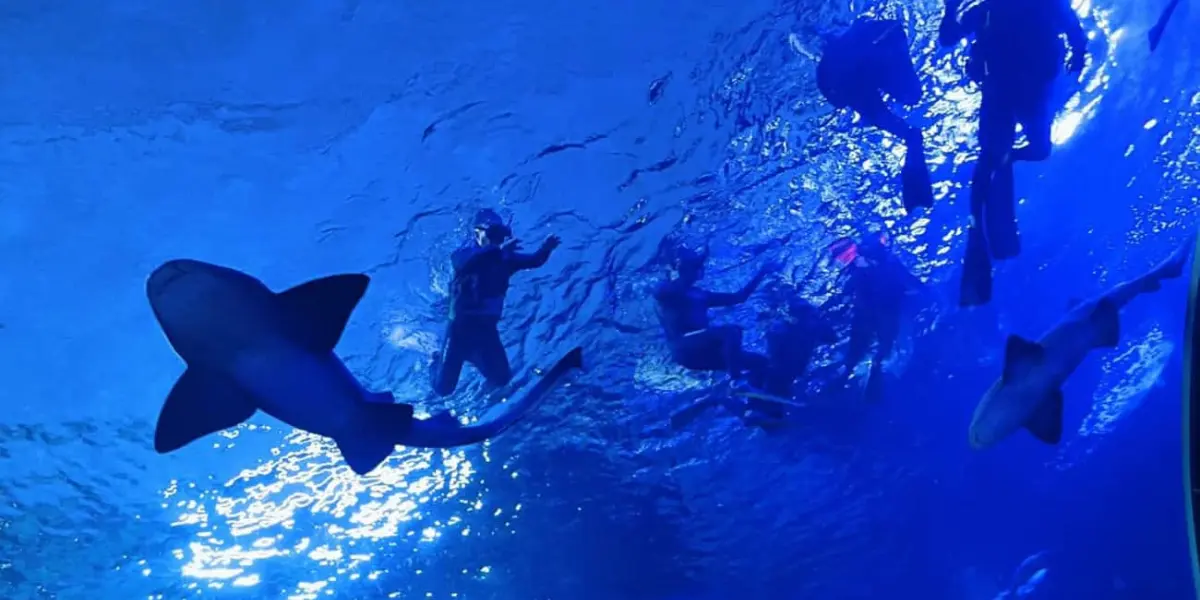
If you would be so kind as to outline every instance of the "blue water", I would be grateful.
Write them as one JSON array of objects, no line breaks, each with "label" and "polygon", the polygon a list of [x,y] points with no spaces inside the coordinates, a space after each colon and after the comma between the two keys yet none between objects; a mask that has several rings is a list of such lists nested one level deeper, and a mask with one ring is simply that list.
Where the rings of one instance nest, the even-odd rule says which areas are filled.
[{"label": "blue water", "polygon": [[[699,1],[401,3],[383,1],[202,3],[76,0],[0,7],[0,407],[0,598],[278,598],[519,600],[900,599],[990,600],[1010,586],[1023,559],[1044,550],[1032,599],[1183,599],[1192,593],[1180,473],[1180,348],[1186,285],[1176,280],[1123,313],[1121,346],[1091,357],[1065,387],[1067,435],[1059,448],[1040,445],[1023,432],[988,452],[973,452],[965,441],[970,411],[998,371],[1006,334],[1038,335],[1076,298],[1141,273],[1186,239],[1197,222],[1200,104],[1196,11],[1182,6],[1157,52],[1149,55],[1144,35],[1165,2],[1079,1],[1094,51],[1081,87],[1065,86],[1054,157],[1017,167],[1024,255],[999,267],[993,304],[970,312],[955,308],[978,95],[961,77],[962,50],[936,51],[937,3]],[[518,428],[484,447],[434,452],[402,449],[366,479],[352,475],[329,443],[262,418],[164,457],[151,448],[154,419],[182,365],[164,341],[144,298],[144,277],[163,260],[183,255],[246,269],[277,289],[328,273],[366,271],[374,278],[337,351],[364,383],[430,410],[426,361],[440,334],[451,250],[467,235],[466,220],[480,207],[499,207],[527,240],[557,232],[565,242],[546,269],[518,279],[510,296],[504,334],[518,371],[547,364],[569,346],[584,345],[593,368]],[[886,400],[872,405],[839,391],[788,435],[766,435],[712,415],[679,434],[662,433],[670,410],[712,383],[667,365],[646,291],[663,270],[655,260],[663,236],[714,243],[710,285],[733,289],[748,278],[763,252],[787,257],[786,276],[807,271],[828,241],[870,228],[890,230],[904,261],[939,297],[914,316]],[[820,37],[866,12],[904,19],[923,73],[926,100],[911,116],[925,122],[938,199],[934,211],[906,217],[899,207],[897,180],[902,150],[882,133],[851,128],[854,115],[832,111],[815,92],[813,53]],[[761,296],[728,316],[755,331],[772,308]],[[485,409],[472,374],[450,405],[469,414]],[[805,293],[833,306],[832,275],[820,273]],[[809,386],[819,396],[832,374],[823,366]]]}]

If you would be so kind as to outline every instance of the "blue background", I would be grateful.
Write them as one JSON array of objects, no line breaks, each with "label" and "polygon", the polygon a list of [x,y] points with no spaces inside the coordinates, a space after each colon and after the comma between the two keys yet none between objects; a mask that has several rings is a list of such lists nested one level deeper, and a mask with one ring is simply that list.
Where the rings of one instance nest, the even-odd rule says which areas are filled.
[{"label": "blue background", "polygon": [[[1186,284],[1176,280],[1123,312],[1121,347],[1095,353],[1065,386],[1067,435],[1059,448],[1040,445],[1023,432],[988,452],[972,452],[965,441],[970,411],[998,371],[1006,334],[1036,336],[1062,314],[1067,302],[1141,273],[1194,234],[1200,166],[1200,70],[1195,66],[1200,17],[1183,5],[1153,56],[1144,39],[1163,2],[1077,2],[1092,41],[1083,85],[1065,84],[1053,158],[1017,169],[1024,253],[998,268],[994,303],[968,312],[954,306],[979,95],[962,80],[963,49],[937,50],[937,3],[719,1],[405,3],[377,1],[223,3],[67,0],[8,4],[0,17],[0,598],[453,598],[466,600],[800,598],[994,599],[1023,558],[1044,549],[1048,573],[1035,598],[1188,598],[1193,593],[1180,476],[1180,360]],[[510,293],[504,335],[518,372],[547,364],[571,345],[585,346],[592,369],[520,427],[485,447],[435,452],[402,449],[369,478],[353,477],[329,443],[262,417],[165,457],[149,444],[160,403],[183,368],[163,338],[144,298],[144,277],[165,259],[186,256],[241,268],[279,289],[328,273],[368,271],[374,280],[337,350],[364,383],[430,410],[426,361],[440,333],[451,250],[467,238],[466,220],[480,207],[499,207],[529,243],[555,232],[565,241],[546,269],[519,277]],[[767,436],[714,416],[679,434],[662,433],[666,414],[711,384],[667,365],[646,290],[663,271],[656,258],[663,236],[714,244],[709,286],[739,287],[767,254],[786,257],[785,281],[808,270],[831,239],[872,229],[889,230],[905,263],[930,283],[934,299],[912,316],[911,339],[889,369],[897,379],[883,403],[866,405],[854,393],[823,386],[832,369],[819,367],[811,387],[818,404],[788,435]],[[822,33],[836,32],[864,12],[903,19],[922,73],[926,98],[910,117],[924,124],[938,198],[933,212],[903,215],[896,192],[902,148],[880,132],[852,128],[854,115],[831,110],[816,93],[813,61]],[[756,330],[775,307],[762,295],[725,317]],[[803,290],[817,302],[837,303],[832,274],[822,270]],[[485,409],[472,374],[450,405],[469,414]]]}]

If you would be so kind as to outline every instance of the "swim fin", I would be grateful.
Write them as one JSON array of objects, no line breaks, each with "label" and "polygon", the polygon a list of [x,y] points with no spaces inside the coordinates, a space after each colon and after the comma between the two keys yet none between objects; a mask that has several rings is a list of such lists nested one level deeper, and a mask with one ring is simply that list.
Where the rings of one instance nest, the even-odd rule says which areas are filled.
[{"label": "swim fin", "polygon": [[919,129],[909,142],[904,164],[901,171],[902,189],[902,199],[905,211],[911,213],[917,208],[931,208],[933,204],[933,194],[931,178],[925,156],[925,150],[923,141]]},{"label": "swim fin", "polygon": [[1013,177],[1013,162],[1006,161],[992,172],[985,208],[986,212],[984,222],[990,254],[995,260],[1004,260],[1017,257],[1020,252],[1020,242],[1015,208],[1016,202]]},{"label": "swim fin", "polygon": [[959,303],[961,307],[981,306],[989,303],[992,295],[992,268],[991,261],[987,248],[987,241],[981,228],[973,224],[968,230],[968,239],[963,268],[963,274],[960,289],[960,299]]},{"label": "swim fin", "polygon": [[700,399],[676,411],[670,415],[670,421],[672,428],[677,429],[683,428],[690,424],[703,413],[710,409],[717,407],[721,404],[720,400],[714,396],[709,396]]},{"label": "swim fin", "polygon": [[1148,39],[1151,51],[1154,52],[1157,48],[1160,42],[1166,26],[1173,14],[1179,3],[1179,0],[1171,0],[1168,5],[1161,14],[1158,20],[1148,33]]}]

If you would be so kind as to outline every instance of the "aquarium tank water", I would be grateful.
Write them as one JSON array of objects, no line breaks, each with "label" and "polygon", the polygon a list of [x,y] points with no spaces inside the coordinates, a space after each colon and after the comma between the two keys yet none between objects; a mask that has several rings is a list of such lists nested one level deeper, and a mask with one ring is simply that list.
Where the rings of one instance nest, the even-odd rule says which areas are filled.
[{"label": "aquarium tank water", "polygon": [[[1009,335],[1035,341],[1085,301],[1147,272],[1196,237],[1200,150],[1200,13],[1180,2],[1152,52],[1149,35],[1170,0],[1073,0],[1089,51],[1081,75],[1055,81],[1051,156],[1013,167],[1021,255],[995,263],[990,303],[959,306],[981,111],[981,86],[968,75],[969,41],[940,45],[941,0],[650,0],[429,3],[365,0],[222,2],[11,0],[0,9],[0,598],[15,600],[337,599],[522,600],[1190,599],[1194,592],[1182,482],[1180,401],[1187,277],[1172,279],[1121,307],[1117,342],[1090,348],[1062,387],[1062,440],[1047,444],[1021,428],[989,448],[973,448],[968,432],[979,400],[1004,375]],[[262,411],[167,453],[155,449],[163,402],[186,369],[225,368],[226,385],[191,408],[197,424],[251,379],[316,398],[322,370],[344,362],[352,384],[414,406],[414,416],[476,425],[518,401],[556,359],[579,346],[585,362],[512,427],[484,442],[441,449],[402,445],[365,476],[351,471],[334,441]],[[659,286],[679,272],[681,247],[708,258],[701,287],[734,293],[761,270],[763,284],[740,306],[712,311],[713,324],[742,327],[744,348],[759,353],[797,299],[830,324],[787,404],[762,400],[787,414],[769,427],[738,413],[746,396],[725,374],[681,367],[662,334]],[[175,298],[177,314],[205,316],[200,354],[234,357],[223,363],[184,363],[146,294],[149,274],[174,258],[230,267],[277,292],[332,274],[367,274],[370,282],[326,363],[279,331],[323,325],[322,319],[282,318],[272,294],[249,313],[219,290]],[[493,209],[530,254],[550,235],[562,239],[543,267],[513,274],[498,332],[514,376],[499,392],[470,364],[451,395],[431,393],[432,359],[444,346],[452,297],[463,289],[450,257],[475,243],[477,213]],[[832,39],[863,17],[898,22],[922,85],[919,101],[892,109],[922,134],[934,206],[905,210],[902,168],[910,144],[829,101],[817,87],[817,66]],[[916,291],[899,304],[855,302],[846,273],[859,257],[829,250],[876,237]],[[854,365],[843,365],[857,313],[898,310],[893,351]],[[377,426],[331,400],[317,420],[333,428]],[[677,410],[709,399],[715,407],[681,424]],[[260,409],[270,394],[243,392]]]}]

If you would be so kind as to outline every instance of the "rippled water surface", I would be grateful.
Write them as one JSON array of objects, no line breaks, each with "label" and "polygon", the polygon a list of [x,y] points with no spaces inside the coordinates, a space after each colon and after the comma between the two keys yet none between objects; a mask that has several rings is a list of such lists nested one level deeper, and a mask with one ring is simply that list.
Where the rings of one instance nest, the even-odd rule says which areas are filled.
[{"label": "rippled water surface", "polygon": [[[1193,233],[1200,166],[1200,78],[1193,32],[1200,20],[1182,7],[1156,54],[1144,42],[1159,3],[1078,2],[1093,52],[1081,84],[1062,86],[1055,155],[1046,163],[1018,168],[1024,255],[999,267],[994,305],[966,313],[955,306],[979,95],[962,77],[964,50],[935,48],[940,6],[932,2],[542,2],[435,5],[358,0],[300,5],[279,0],[225,5],[76,0],[0,7],[0,375],[0,595],[4,598],[452,598],[470,600],[898,597],[992,599],[1024,556],[1049,548],[1052,564],[1042,598],[1184,598],[1191,588],[1178,484],[1178,362],[1184,293],[1182,283],[1136,302],[1123,314],[1121,347],[1091,359],[1067,387],[1067,440],[1052,450],[1022,439],[988,454],[968,453],[964,426],[975,401],[998,371],[1005,334],[1037,336],[1068,303],[1139,273]],[[556,232],[565,242],[546,269],[520,276],[509,296],[504,335],[518,373],[546,365],[570,346],[584,345],[591,368],[516,430],[482,447],[448,451],[401,450],[369,477],[353,476],[330,443],[263,417],[164,457],[152,452],[153,419],[182,366],[163,339],[144,298],[144,276],[164,259],[187,256],[246,269],[278,290],[327,273],[366,271],[373,280],[337,351],[366,383],[429,412],[427,358],[440,336],[451,252],[466,234],[465,218],[483,206],[498,206],[528,241]],[[877,228],[891,232],[903,259],[936,293],[914,316],[886,403],[868,407],[830,384],[832,367],[817,367],[810,390],[827,399],[793,434],[775,437],[709,418],[687,432],[664,433],[667,413],[711,384],[667,364],[647,295],[663,236],[713,244],[712,285],[734,289],[768,253],[786,258],[785,281],[799,281],[813,300],[838,304],[834,278],[817,259],[828,241]],[[903,146],[826,105],[815,90],[814,61],[822,33],[838,31],[859,13],[895,17],[905,22],[926,90],[910,118],[924,124],[938,203],[932,212],[904,215],[897,194]],[[472,374],[450,406],[469,415],[486,408]],[[758,298],[729,316],[754,329],[776,307]]]}]

